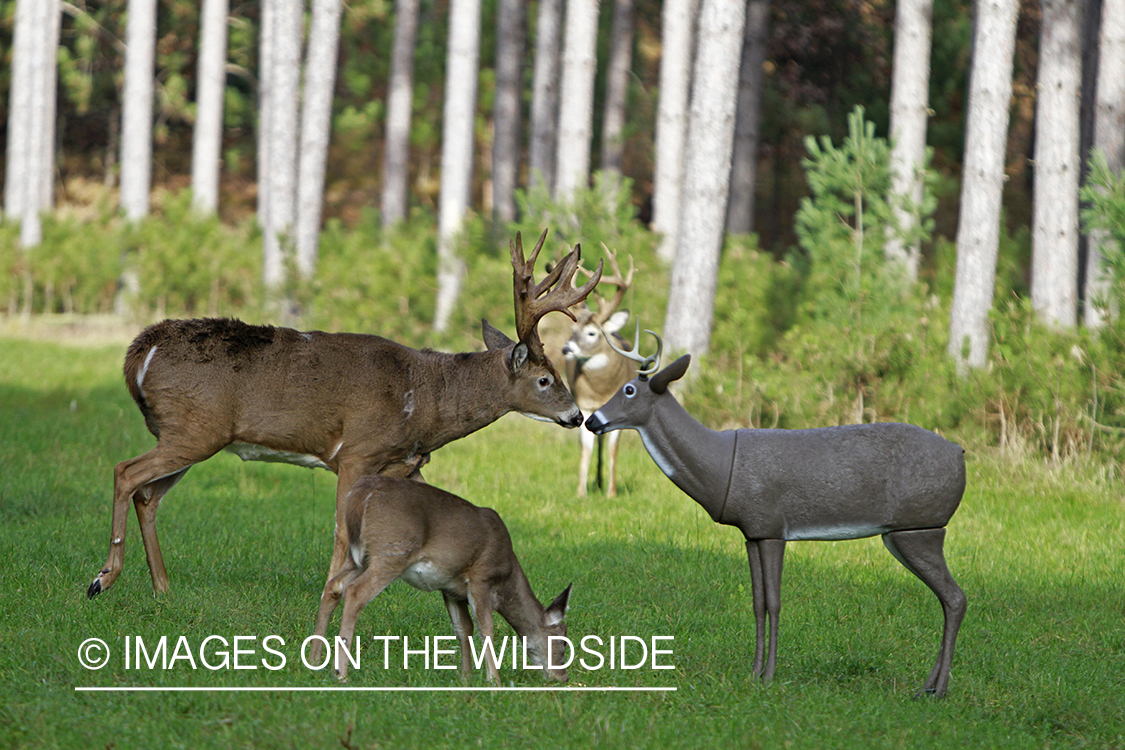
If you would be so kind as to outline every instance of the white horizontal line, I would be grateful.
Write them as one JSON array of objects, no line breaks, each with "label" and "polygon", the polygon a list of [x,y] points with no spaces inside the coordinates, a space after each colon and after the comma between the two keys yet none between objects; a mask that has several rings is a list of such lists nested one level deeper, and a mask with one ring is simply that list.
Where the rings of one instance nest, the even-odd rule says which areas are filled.
[{"label": "white horizontal line", "polygon": [[377,687],[340,686],[306,687],[299,686],[281,687],[155,687],[77,686],[73,689],[77,692],[674,692],[679,689],[675,687],[459,687],[455,686],[443,687]]}]

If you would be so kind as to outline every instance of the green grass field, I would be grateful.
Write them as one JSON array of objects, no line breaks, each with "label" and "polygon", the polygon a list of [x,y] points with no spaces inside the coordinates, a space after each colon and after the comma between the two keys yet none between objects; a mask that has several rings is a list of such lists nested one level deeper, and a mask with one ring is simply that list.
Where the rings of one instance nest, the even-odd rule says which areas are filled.
[{"label": "green grass field", "polygon": [[[309,671],[299,661],[299,644],[311,631],[331,547],[334,476],[288,466],[245,464],[225,453],[193,469],[161,506],[158,523],[172,590],[154,597],[134,516],[129,517],[125,571],[112,589],[90,602],[85,589],[104,562],[108,546],[113,465],[154,445],[120,378],[121,346],[94,348],[0,339],[0,542],[6,563],[0,573],[0,746],[48,748],[273,747],[694,747],[1125,748],[1125,505],[1121,483],[1091,468],[1005,462],[984,449],[969,451],[969,487],[947,537],[948,564],[970,599],[945,700],[909,700],[932,666],[942,625],[938,600],[887,553],[879,540],[791,544],[786,555],[778,680],[765,688],[750,679],[753,639],[749,573],[740,533],[715,524],[660,474],[632,433],[622,442],[619,498],[573,497],[578,438],[574,433],[513,415],[437,453],[427,471],[429,481],[502,513],[536,593],[547,601],[573,581],[570,637],[671,636],[673,670],[571,669],[571,684],[589,687],[669,687],[675,692],[344,692],[326,671]],[[360,636],[451,636],[441,598],[397,583],[372,602],[358,621]],[[125,668],[125,639],[184,641],[196,650],[212,634],[257,650],[239,662],[258,669],[194,669],[182,658],[169,669]],[[462,685],[456,671],[384,666],[368,651],[362,669],[352,669],[350,687],[450,687]],[[79,686],[236,688],[315,687],[325,692],[77,692]],[[108,666],[93,672],[79,665],[79,647],[88,637],[105,640],[112,653]],[[276,672],[261,666],[267,634],[284,638],[287,664]],[[538,674],[502,668],[506,685],[543,686]],[[221,661],[219,641],[211,641],[210,662]]]}]

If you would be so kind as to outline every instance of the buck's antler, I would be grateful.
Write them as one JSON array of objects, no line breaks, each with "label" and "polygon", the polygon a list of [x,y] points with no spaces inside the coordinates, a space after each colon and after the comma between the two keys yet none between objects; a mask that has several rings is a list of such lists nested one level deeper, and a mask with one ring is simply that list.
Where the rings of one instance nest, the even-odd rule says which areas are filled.
[{"label": "buck's antler", "polygon": [[[590,320],[601,327],[618,309],[633,281],[635,270],[632,255],[629,256],[629,272],[623,277],[616,259],[616,251],[610,251],[603,242],[602,247],[606,252],[613,274],[612,276],[601,276],[601,284],[614,284],[617,288],[612,300],[608,301],[594,290],[593,294],[596,298],[598,303],[597,311]],[[592,278],[593,274],[579,264],[577,271],[588,278]]]},{"label": "buck's antler", "polygon": [[662,341],[660,336],[653,331],[646,329],[645,332],[650,334],[656,339],[657,349],[655,354],[643,357],[639,352],[639,337],[640,331],[638,318],[636,329],[633,351],[624,351],[616,347],[611,336],[604,336],[608,344],[620,355],[641,364],[638,370],[638,376],[641,380],[645,380],[659,369],[660,359],[662,352]]},{"label": "buck's antler", "polygon": [[520,232],[510,247],[513,277],[517,340],[536,344],[541,351],[542,347],[538,337],[537,326],[540,319],[549,312],[556,311],[564,313],[574,320],[576,315],[568,308],[583,301],[601,279],[603,264],[601,260],[587,283],[580,287],[573,286],[572,281],[580,259],[580,245],[576,244],[573,250],[554,266],[539,284],[534,283],[534,266],[547,234],[544,229],[529,259],[525,260]]}]

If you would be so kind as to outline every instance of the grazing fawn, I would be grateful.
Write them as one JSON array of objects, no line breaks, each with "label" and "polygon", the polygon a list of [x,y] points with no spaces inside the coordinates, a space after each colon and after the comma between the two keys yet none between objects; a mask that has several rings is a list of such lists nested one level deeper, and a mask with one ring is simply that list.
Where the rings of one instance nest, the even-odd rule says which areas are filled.
[{"label": "grazing fawn", "polygon": [[[494,638],[493,611],[498,612],[522,638],[531,664],[544,667],[547,677],[566,682],[566,668],[549,668],[564,663],[566,627],[565,618],[572,586],[568,586],[546,609],[537,600],[513,550],[510,535],[498,514],[493,509],[478,507],[457,496],[421,482],[384,476],[370,476],[360,479],[348,495],[345,512],[349,555],[341,571],[326,584],[321,600],[314,634],[324,637],[332,613],[343,598],[340,637],[350,652],[359,614],[367,604],[397,578],[423,591],[441,591],[461,650],[461,672],[466,679],[472,670],[469,644],[475,619],[483,640]],[[498,685],[499,675],[492,648],[483,647],[489,678]],[[348,660],[337,655],[336,671],[341,681],[347,678]],[[310,662],[320,663],[323,641],[317,640],[310,652]]]}]

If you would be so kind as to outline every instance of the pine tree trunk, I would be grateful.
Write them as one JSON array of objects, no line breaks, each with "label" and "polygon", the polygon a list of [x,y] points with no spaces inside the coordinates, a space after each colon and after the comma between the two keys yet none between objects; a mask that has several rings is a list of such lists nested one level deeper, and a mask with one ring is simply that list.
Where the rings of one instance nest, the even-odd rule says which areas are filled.
[{"label": "pine tree trunk", "polygon": [[557,144],[558,101],[559,93],[560,44],[562,24],[562,0],[539,0],[536,26],[536,46],[533,76],[530,124],[531,133],[529,153],[529,186],[539,181],[552,191],[555,184],[555,159]]},{"label": "pine tree trunk", "polygon": [[331,133],[332,106],[335,88],[342,0],[313,0],[307,53],[305,63],[299,148],[295,234],[297,270],[305,280],[313,276],[318,256],[318,243],[321,224],[327,159]]},{"label": "pine tree trunk", "polygon": [[121,139],[120,203],[127,219],[136,222],[148,214],[151,187],[154,66],[157,1],[153,0],[128,0]]},{"label": "pine tree trunk", "polygon": [[555,198],[563,202],[571,198],[576,189],[588,186],[589,179],[592,133],[598,11],[598,0],[568,0],[560,93]]},{"label": "pine tree trunk", "polygon": [[699,44],[693,71],[692,96],[684,163],[684,182],[677,254],[673,267],[665,326],[665,347],[672,352],[704,353],[709,349],[719,262],[723,239],[735,126],[737,94],[746,9],[744,3],[725,0],[703,0],[700,11]]},{"label": "pine tree trunk", "polygon": [[[1105,155],[1110,170],[1119,175],[1125,167],[1125,0],[1103,0],[1098,46],[1099,55],[1094,118],[1094,147]],[[1101,305],[1091,303],[1108,297],[1109,284],[1105,274],[1100,245],[1110,240],[1105,230],[1090,232],[1088,248],[1086,287],[1085,324],[1094,329],[1106,323],[1105,310]]]},{"label": "pine tree trunk", "polygon": [[381,209],[383,225],[388,227],[406,219],[408,210],[408,193],[410,145],[409,140],[412,116],[414,56],[419,7],[419,0],[396,0],[391,76],[387,102],[387,119],[384,149],[384,164]]},{"label": "pine tree trunk", "polygon": [[298,113],[301,45],[303,26],[303,0],[273,0],[272,20],[269,32],[271,48],[269,78],[268,111],[262,112],[262,125],[269,139],[267,170],[265,177],[268,193],[268,207],[263,228],[263,279],[267,289],[278,290],[286,279],[284,244],[290,241],[295,219],[298,136]]},{"label": "pine tree trunk", "polygon": [[654,185],[652,230],[663,234],[658,253],[663,260],[670,263],[675,260],[679,233],[682,185],[684,172],[684,146],[686,134],[692,69],[692,57],[697,0],[665,0],[663,7],[661,36],[662,40],[658,110],[655,128]]},{"label": "pine tree trunk", "polygon": [[633,30],[633,0],[615,0],[614,13],[606,81],[606,89],[601,152],[601,169],[619,181],[623,171],[624,147],[624,130],[626,118],[628,87],[632,56]]},{"label": "pine tree trunk", "polygon": [[952,307],[949,352],[960,367],[982,367],[987,359],[989,340],[988,316],[993,304],[1000,229],[1005,159],[1012,85],[1012,68],[1019,0],[977,0],[973,46],[974,52],[970,76],[965,150],[957,238],[957,259]]},{"label": "pine tree trunk", "polygon": [[443,115],[443,130],[441,164],[441,185],[439,199],[439,227],[437,293],[434,329],[444,333],[456,305],[464,272],[464,261],[456,255],[455,243],[470,205],[474,148],[474,134],[479,56],[481,9],[480,0],[452,0],[450,7],[449,36]]},{"label": "pine tree trunk", "polygon": [[223,132],[223,124],[227,47],[227,19],[229,8],[229,0],[203,0],[201,14],[201,38],[197,68],[196,119],[193,131],[192,170],[191,177],[194,208],[203,214],[214,214],[218,211]]},{"label": "pine tree trunk", "polygon": [[917,282],[920,250],[917,239],[905,244],[902,237],[911,237],[917,230],[919,210],[923,196],[922,170],[925,166],[926,132],[928,113],[928,91],[930,71],[932,0],[897,0],[895,20],[894,49],[890,110],[890,121],[892,194],[905,199],[906,205],[896,205],[896,216],[900,232],[890,232],[885,247],[887,260],[902,264],[907,281]]},{"label": "pine tree trunk", "polygon": [[748,234],[753,231],[759,146],[761,101],[764,80],[763,69],[768,44],[769,0],[748,0],[740,73],[737,114],[726,224],[727,233]]},{"label": "pine tree trunk", "polygon": [[525,13],[523,0],[499,0],[497,7],[497,29],[495,75],[496,88],[493,111],[492,186],[494,220],[503,223],[513,222],[516,217],[515,191],[517,187],[521,153],[522,66],[525,40]]},{"label": "pine tree trunk", "polygon": [[1062,327],[1073,328],[1077,323],[1078,227],[1078,202],[1081,71],[1081,36],[1083,0],[1043,0],[1036,107],[1035,162],[1033,204],[1031,304],[1044,321]]}]

